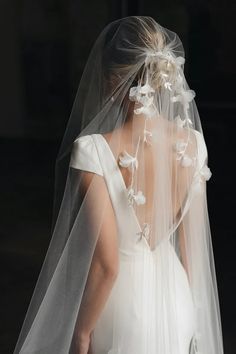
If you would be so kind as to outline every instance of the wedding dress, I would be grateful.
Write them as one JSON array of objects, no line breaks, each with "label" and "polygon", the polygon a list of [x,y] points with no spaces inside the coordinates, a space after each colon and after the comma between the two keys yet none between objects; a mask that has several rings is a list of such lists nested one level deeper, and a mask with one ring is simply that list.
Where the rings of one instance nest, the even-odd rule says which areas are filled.
[{"label": "wedding dress", "polygon": [[[101,175],[105,180],[117,219],[118,228],[121,234],[120,239],[125,240],[119,250],[120,269],[118,277],[103,311],[100,316],[92,336],[92,354],[118,354],[122,353],[137,354],[160,354],[165,353],[174,354],[177,346],[182,354],[189,354],[191,349],[190,344],[195,332],[195,310],[186,272],[167,237],[152,251],[145,237],[141,238],[140,242],[136,244],[134,236],[142,230],[133,208],[128,203],[125,183],[119,167],[106,139],[100,134],[82,136],[75,141],[70,164],[71,167]],[[171,269],[167,275],[173,290],[174,302],[176,306],[177,317],[169,318],[165,316],[166,308],[172,307],[170,303],[162,303],[166,290],[152,284],[161,283],[162,274],[167,274],[163,271],[160,259],[163,255],[171,260]],[[168,338],[168,331],[156,327],[156,316],[161,317],[163,322],[174,321],[178,343]],[[199,152],[199,170],[201,169],[206,157],[206,149],[201,135],[195,130]],[[113,332],[115,332],[116,342],[113,344]],[[168,343],[168,348],[163,347],[163,343]],[[126,225],[131,226],[127,231]],[[150,280],[155,277],[155,282]],[[133,330],[129,331],[131,326]],[[116,319],[114,324],[114,316]]]},{"label": "wedding dress", "polygon": [[[81,79],[55,165],[55,185],[51,241],[13,354],[77,354],[78,323],[88,322],[92,354],[223,354],[223,345],[219,302],[207,202],[207,182],[212,175],[208,164],[208,152],[195,99],[195,92],[189,88],[184,73],[185,54],[182,43],[177,34],[165,28],[149,16],[129,16],[108,24],[98,37],[91,51]],[[97,244],[102,248],[106,239],[106,255],[118,273],[104,306],[98,314],[96,310],[103,294],[91,291],[90,276]],[[96,324],[91,324],[91,318],[97,318]],[[94,284],[98,278],[92,278]]]}]

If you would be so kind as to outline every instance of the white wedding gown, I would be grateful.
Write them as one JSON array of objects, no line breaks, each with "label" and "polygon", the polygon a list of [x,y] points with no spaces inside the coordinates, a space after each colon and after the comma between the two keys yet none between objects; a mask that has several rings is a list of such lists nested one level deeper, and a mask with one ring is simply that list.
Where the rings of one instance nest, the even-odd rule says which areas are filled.
[{"label": "white wedding gown", "polygon": [[[137,243],[133,242],[133,236],[142,230],[134,210],[127,202],[126,187],[124,180],[115,158],[105,138],[100,134],[93,134],[81,137],[76,140],[76,147],[73,151],[70,163],[71,167],[96,173],[104,177],[109,193],[117,220],[120,241],[119,248],[119,273],[108,299],[92,334],[92,354],[186,354],[193,353],[191,342],[195,328],[195,310],[186,272],[169,240],[165,238],[153,251],[144,237]],[[173,288],[173,302],[175,306],[173,313],[173,319],[169,318],[173,304],[163,301],[164,298],[171,299],[171,293],[165,295],[165,288],[157,285],[163,274],[163,255],[170,262],[169,271],[165,270],[165,275],[168,279],[169,289]],[[173,340],[169,338],[168,326],[170,321],[175,333]],[[161,322],[161,328],[157,328],[157,324]],[[200,135],[197,131],[198,142]],[[158,316],[159,320],[155,321]]]}]

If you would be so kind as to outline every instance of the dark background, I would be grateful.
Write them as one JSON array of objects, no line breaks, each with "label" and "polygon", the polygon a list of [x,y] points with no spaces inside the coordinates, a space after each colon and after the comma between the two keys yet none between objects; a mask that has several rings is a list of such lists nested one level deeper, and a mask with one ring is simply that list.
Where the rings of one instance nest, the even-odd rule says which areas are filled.
[{"label": "dark background", "polygon": [[1,178],[0,183],[1,201],[0,205],[1,225],[0,272],[1,292],[0,326],[1,334],[0,354],[12,353],[49,243],[52,212],[55,161],[61,140],[72,106],[82,71],[92,45],[99,33],[107,23],[117,18],[132,15],[149,15],[162,25],[178,33],[183,42],[186,53],[185,73],[190,86],[197,94],[196,98],[209,154],[209,165],[213,174],[208,184],[208,202],[219,292],[225,349],[226,354],[236,354],[236,318],[234,285],[236,281],[235,265],[236,261],[234,222],[236,217],[234,191],[235,183],[235,159],[234,148],[236,119],[235,115],[236,107],[234,97],[236,73],[235,46],[235,7],[231,1],[173,0],[118,1],[112,0],[2,0],[0,4],[0,30],[1,42],[0,63],[0,98]]}]

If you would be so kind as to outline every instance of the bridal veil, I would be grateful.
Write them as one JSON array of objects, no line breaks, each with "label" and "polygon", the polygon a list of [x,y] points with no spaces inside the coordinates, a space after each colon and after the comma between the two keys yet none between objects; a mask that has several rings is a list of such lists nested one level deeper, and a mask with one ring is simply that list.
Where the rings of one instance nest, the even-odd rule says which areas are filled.
[{"label": "bridal veil", "polygon": [[[122,226],[131,245],[138,245],[143,239],[153,253],[164,242],[168,241],[174,250],[173,257],[178,257],[179,263],[186,273],[195,309],[195,329],[191,353],[222,354],[223,350],[219,303],[207,204],[206,185],[212,174],[207,164],[208,155],[197,107],[194,100],[195,92],[189,88],[184,75],[185,56],[183,46],[177,34],[161,26],[150,17],[132,16],[117,20],[107,25],[101,33],[93,46],[82,76],[56,162],[54,209],[51,240],[18,340],[14,353],[66,354],[70,352],[75,327],[82,301],[92,259],[109,203],[103,168],[95,145],[87,146],[88,155],[83,155],[89,136],[98,135],[106,136],[115,160],[127,182],[124,188],[129,207],[137,219],[141,231],[133,235],[129,234],[129,224],[122,214],[122,207],[115,217],[125,221]],[[175,340],[173,317],[175,313],[175,290],[169,282],[168,272],[172,272],[172,257],[160,253],[159,260],[163,272],[154,286],[164,290],[165,297],[161,301],[173,304],[167,308],[165,325],[161,315],[155,314],[155,326],[168,332],[168,338]],[[124,145],[122,130],[129,125],[129,144]],[[118,246],[120,250],[127,240],[118,231]],[[85,187],[84,166],[91,175],[90,182]],[[176,354],[182,354],[176,344]],[[150,276],[146,282],[153,281]]]}]

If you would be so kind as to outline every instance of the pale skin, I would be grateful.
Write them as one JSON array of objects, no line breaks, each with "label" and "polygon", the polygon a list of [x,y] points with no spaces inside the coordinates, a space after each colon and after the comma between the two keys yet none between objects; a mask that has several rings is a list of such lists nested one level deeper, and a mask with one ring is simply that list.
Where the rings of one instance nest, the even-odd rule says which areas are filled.
[{"label": "pale skin", "polygon": [[[89,172],[83,172],[84,176],[84,189],[87,193],[87,205],[90,215],[95,231],[100,220],[102,220],[100,231],[89,272],[74,334],[76,350],[76,354],[92,354],[91,341],[91,335],[97,320],[104,307],[116,280],[119,270],[118,236],[115,215],[105,182],[102,177]],[[123,146],[127,147],[127,151],[129,151],[130,143],[133,128],[133,115],[128,117],[122,128],[111,133],[103,135],[109,143],[110,134],[118,134]],[[177,202],[176,200],[174,214],[176,215],[185,195],[187,183],[183,174],[182,183],[179,192],[179,198]],[[187,272],[187,263],[185,255],[185,249],[184,234],[180,224],[180,249],[182,256],[183,265]],[[143,129],[144,120],[139,116],[139,121],[140,127],[136,131]],[[126,185],[129,185],[128,176],[122,173]],[[147,160],[149,155],[149,151],[150,147],[147,147]],[[133,108],[131,104],[130,110],[133,112]],[[90,208],[91,204],[94,207]],[[115,148],[111,146],[111,149]]]},{"label": "pale skin", "polygon": [[[82,301],[75,330],[75,345],[77,354],[83,354],[92,353],[90,342],[90,337],[100,313],[104,307],[117,276],[119,267],[118,258],[117,231],[115,217],[111,203],[104,180],[101,176],[95,175],[89,172],[84,172],[84,177],[83,181],[84,187],[87,191],[86,197],[88,210],[90,211],[90,217],[93,223],[95,230],[101,219],[100,232],[94,252]],[[93,207],[90,208],[91,203]]]}]

